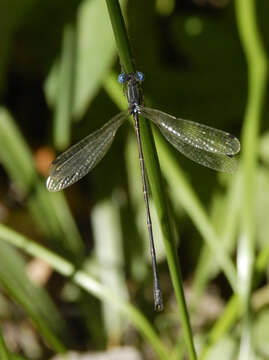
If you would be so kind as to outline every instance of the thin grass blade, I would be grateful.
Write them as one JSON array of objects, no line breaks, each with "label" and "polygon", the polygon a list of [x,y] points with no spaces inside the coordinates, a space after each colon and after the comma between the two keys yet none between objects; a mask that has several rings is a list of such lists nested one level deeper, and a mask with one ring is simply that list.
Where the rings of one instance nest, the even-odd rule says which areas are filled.
[{"label": "thin grass blade", "polygon": [[76,44],[76,30],[74,25],[70,24],[65,26],[63,33],[62,52],[59,64],[56,90],[56,94],[54,98],[55,102],[55,109],[53,127],[53,134],[55,146],[59,150],[63,150],[70,145],[71,126],[73,98],[74,96],[74,69],[76,62],[75,56]]},{"label": "thin grass blade", "polygon": [[63,339],[65,336],[66,331],[64,322],[48,294],[44,289],[36,286],[30,281],[25,272],[26,263],[22,256],[12,247],[8,244],[3,242],[2,240],[8,241],[14,232],[3,225],[0,225],[1,255],[2,253],[0,264],[0,282],[7,294],[19,304],[28,315],[37,327],[44,338],[57,352],[63,352],[65,348],[63,344]]},{"label": "thin grass blade", "polygon": [[31,214],[49,243],[61,253],[70,259],[80,262],[83,255],[84,247],[79,233],[74,220],[71,214],[67,204],[62,194],[48,194],[43,179],[41,180],[36,170],[35,164],[30,150],[14,120],[5,108],[0,108],[0,161],[7,173],[11,182],[13,182],[22,195],[27,196],[27,206]]},{"label": "thin grass blade", "polygon": [[11,360],[11,356],[10,356],[7,348],[3,337],[2,334],[1,327],[0,329],[0,358],[3,360]]},{"label": "thin grass blade", "polygon": [[70,262],[32,241],[20,234],[12,230],[5,226],[0,224],[0,230],[6,233],[8,235],[0,239],[19,248],[24,250],[27,254],[44,260],[52,267],[61,274],[69,279],[87,292],[90,293],[97,298],[110,304],[113,308],[117,310],[131,323],[138,329],[142,336],[146,338],[148,342],[154,349],[157,357],[163,360],[167,360],[170,359],[168,349],[162,342],[149,321],[132,305],[109,288],[103,285],[85,272],[83,271],[77,271],[75,266]]}]

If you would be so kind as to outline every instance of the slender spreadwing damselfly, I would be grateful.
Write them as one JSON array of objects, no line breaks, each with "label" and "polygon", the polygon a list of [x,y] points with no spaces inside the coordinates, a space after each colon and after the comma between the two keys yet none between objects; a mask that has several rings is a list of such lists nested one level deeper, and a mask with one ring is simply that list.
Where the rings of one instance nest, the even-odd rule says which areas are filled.
[{"label": "slender spreadwing damselfly", "polygon": [[237,161],[234,157],[240,150],[240,142],[236,137],[226,132],[187,120],[177,118],[156,109],[148,108],[143,105],[143,97],[141,87],[144,77],[143,73],[139,72],[126,74],[121,73],[118,78],[119,82],[123,84],[124,92],[128,102],[128,110],[121,112],[115,116],[107,123],[103,127],[89,135],[60,155],[53,161],[50,170],[50,174],[47,180],[47,186],[48,190],[53,192],[61,190],[71,185],[83,177],[99,163],[109,149],[112,143],[118,129],[131,114],[133,116],[137,139],[144,197],[147,216],[147,222],[152,260],[154,284],[154,298],[156,310],[161,310],[163,306],[161,292],[159,283],[150,211],[147,181],[140,132],[139,117],[140,115],[156,124],[165,138],[179,151],[187,157],[196,162],[202,165],[218,171],[233,173],[237,167]]}]

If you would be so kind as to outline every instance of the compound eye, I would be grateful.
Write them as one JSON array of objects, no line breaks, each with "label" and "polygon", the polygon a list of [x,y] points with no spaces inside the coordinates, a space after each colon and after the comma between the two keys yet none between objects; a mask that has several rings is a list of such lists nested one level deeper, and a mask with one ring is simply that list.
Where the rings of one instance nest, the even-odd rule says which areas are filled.
[{"label": "compound eye", "polygon": [[137,71],[136,73],[139,80],[141,83],[144,79],[144,74],[141,72]]},{"label": "compound eye", "polygon": [[125,74],[124,73],[120,73],[122,74],[119,74],[118,78],[118,82],[122,84],[125,82],[126,78]]}]

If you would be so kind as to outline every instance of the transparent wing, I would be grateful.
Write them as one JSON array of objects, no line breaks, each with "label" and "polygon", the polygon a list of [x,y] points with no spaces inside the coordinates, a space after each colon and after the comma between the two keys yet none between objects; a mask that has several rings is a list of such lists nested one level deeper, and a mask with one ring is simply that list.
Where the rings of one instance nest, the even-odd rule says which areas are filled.
[{"label": "transparent wing", "polygon": [[173,146],[187,157],[200,164],[215,170],[227,172],[234,172],[237,167],[237,163],[236,159],[231,157],[240,151],[240,143],[238,139],[232,135],[223,131],[190,121],[176,118],[172,116],[157,110],[144,107],[140,107],[140,111],[141,115],[154,122],[160,129],[160,130],[165,137]]},{"label": "transparent wing", "polygon": [[53,192],[61,190],[71,185],[83,177],[100,162],[110,147],[118,129],[128,117],[128,111],[120,113],[114,117],[100,129],[89,135],[60,155],[52,162],[49,176],[46,183],[48,190]]}]

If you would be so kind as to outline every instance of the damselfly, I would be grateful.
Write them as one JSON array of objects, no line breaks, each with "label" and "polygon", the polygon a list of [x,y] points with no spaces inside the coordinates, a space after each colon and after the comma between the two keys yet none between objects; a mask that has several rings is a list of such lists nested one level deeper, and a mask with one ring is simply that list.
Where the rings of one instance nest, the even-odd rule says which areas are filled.
[{"label": "damselfly", "polygon": [[124,92],[128,102],[128,110],[121,112],[114,117],[100,129],[92,133],[73,146],[55,159],[52,163],[49,176],[46,183],[49,191],[59,191],[71,185],[83,177],[99,163],[110,147],[118,129],[122,125],[129,115],[133,116],[137,139],[143,187],[147,216],[147,221],[152,259],[154,283],[154,295],[155,307],[158,311],[162,309],[162,299],[157,270],[156,259],[148,197],[148,190],[144,160],[140,133],[139,118],[140,115],[150,120],[157,125],[164,137],[179,151],[187,157],[200,164],[215,170],[232,173],[237,169],[237,161],[233,156],[240,151],[240,142],[236,137],[226,132],[187,120],[176,118],[161,111],[154,109],[148,108],[143,105],[143,97],[141,87],[144,77],[143,73],[139,72],[126,74],[122,72],[118,78],[119,82],[123,84]]}]

